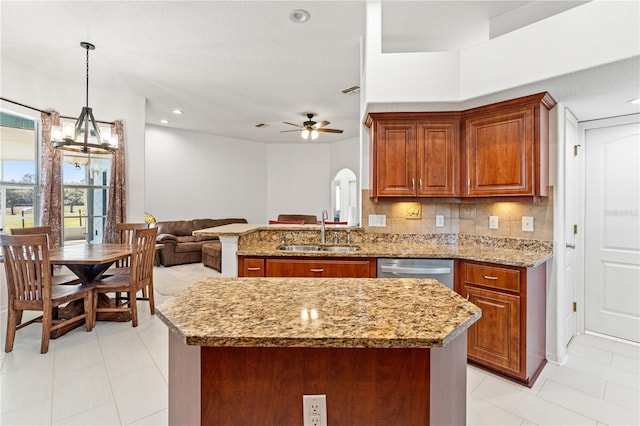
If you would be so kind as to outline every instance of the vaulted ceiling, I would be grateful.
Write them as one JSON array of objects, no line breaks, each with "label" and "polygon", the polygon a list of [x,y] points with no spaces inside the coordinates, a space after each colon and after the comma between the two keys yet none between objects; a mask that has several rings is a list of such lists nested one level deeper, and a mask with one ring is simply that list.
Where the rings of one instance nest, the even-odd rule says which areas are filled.
[{"label": "vaulted ceiling", "polygon": [[[344,129],[344,134],[323,134],[318,142],[329,142],[359,136],[359,94],[343,94],[341,90],[360,84],[360,43],[364,33],[365,3],[361,1],[3,1],[1,5],[1,61],[12,61],[63,81],[84,85],[85,59],[80,41],[89,41],[97,46],[90,56],[90,87],[111,87],[117,91],[130,92],[146,98],[146,123],[160,125],[161,118],[171,121],[165,126],[193,130],[262,142],[297,142],[301,140],[297,133],[279,133],[293,128],[282,121],[302,122],[306,113],[317,113],[317,119],[331,121],[330,127]],[[584,3],[578,1],[383,1],[383,52],[452,51],[463,49]],[[619,108],[608,104],[611,92],[637,92],[639,68],[636,59],[556,79],[540,85],[542,90],[554,88],[569,102],[580,121],[625,113]],[[293,9],[306,9],[311,19],[303,24],[291,22],[289,15]],[[171,113],[176,108],[183,111],[182,116]],[[60,111],[74,116],[77,111]],[[119,117],[98,117],[106,121]],[[78,112],[84,100],[78,99]]]}]

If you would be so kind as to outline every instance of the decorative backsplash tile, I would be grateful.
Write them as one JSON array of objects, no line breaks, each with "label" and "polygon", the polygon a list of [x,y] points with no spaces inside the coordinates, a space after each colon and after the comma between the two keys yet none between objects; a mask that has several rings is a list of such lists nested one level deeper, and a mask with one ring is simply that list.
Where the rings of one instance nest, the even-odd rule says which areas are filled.
[{"label": "decorative backsplash tile", "polygon": [[[549,196],[536,203],[514,202],[503,202],[460,204],[451,203],[415,202],[403,202],[385,201],[373,202],[369,197],[369,190],[365,189],[362,193],[362,217],[367,217],[371,214],[383,214],[387,216],[387,223],[385,227],[368,227],[366,223],[362,225],[368,233],[390,233],[394,234],[413,233],[436,234],[457,234],[547,241],[551,242],[553,238],[553,187],[549,187]],[[522,216],[529,216],[534,218],[534,232],[529,232],[522,231]],[[489,216],[498,216],[499,225],[498,229],[490,229],[488,225]],[[436,219],[437,215],[442,215],[444,220],[443,226],[436,226]],[[416,204],[420,204],[420,215],[418,218],[417,211]]]}]

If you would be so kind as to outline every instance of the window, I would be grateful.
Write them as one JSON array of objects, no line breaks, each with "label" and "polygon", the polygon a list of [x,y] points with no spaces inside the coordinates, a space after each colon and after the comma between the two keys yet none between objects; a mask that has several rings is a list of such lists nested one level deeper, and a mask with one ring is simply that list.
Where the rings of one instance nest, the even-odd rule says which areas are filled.
[{"label": "window", "polygon": [[62,161],[63,199],[64,210],[63,215],[64,228],[63,233],[65,244],[81,243],[102,243],[106,218],[112,154],[89,154],[63,151]]},{"label": "window", "polygon": [[38,195],[37,191],[38,177],[38,150],[40,134],[39,127],[39,122],[31,118],[8,112],[0,112],[0,230],[7,233],[13,228],[31,227],[37,225],[39,219],[36,213],[38,209]]}]

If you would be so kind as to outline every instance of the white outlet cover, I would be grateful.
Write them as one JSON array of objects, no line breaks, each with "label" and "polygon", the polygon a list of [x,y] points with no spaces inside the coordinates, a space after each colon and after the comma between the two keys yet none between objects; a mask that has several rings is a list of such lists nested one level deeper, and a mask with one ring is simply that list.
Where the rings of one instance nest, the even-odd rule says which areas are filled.
[{"label": "white outlet cover", "polygon": [[525,232],[534,232],[534,219],[533,217],[523,216],[522,219],[522,231]]},{"label": "white outlet cover", "polygon": [[499,225],[498,224],[498,216],[489,216],[489,228],[492,229],[498,229]]},{"label": "white outlet cover", "polygon": [[303,426],[327,426],[327,418],[326,395],[322,394],[323,395],[303,395]]},{"label": "white outlet cover", "polygon": [[436,227],[443,227],[444,225],[444,216],[442,215],[436,215]]},{"label": "white outlet cover", "polygon": [[386,215],[369,215],[368,218],[368,225],[371,227],[386,227]]}]

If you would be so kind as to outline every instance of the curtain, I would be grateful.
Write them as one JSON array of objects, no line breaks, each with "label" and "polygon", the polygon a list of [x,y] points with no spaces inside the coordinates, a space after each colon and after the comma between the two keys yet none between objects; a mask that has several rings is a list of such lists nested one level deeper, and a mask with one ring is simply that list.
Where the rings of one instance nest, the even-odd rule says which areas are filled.
[{"label": "curtain", "polygon": [[40,191],[39,191],[41,207],[40,212],[40,225],[45,226],[51,226],[51,242],[54,247],[61,247],[62,223],[62,205],[63,201],[62,197],[61,152],[53,147],[51,140],[51,130],[53,125],[59,125],[60,120],[58,112],[53,111],[51,112],[41,112],[41,118],[42,126],[41,145]]},{"label": "curtain", "polygon": [[109,196],[107,208],[107,214],[104,233],[104,243],[115,243],[115,224],[126,222],[126,190],[125,147],[122,121],[116,121],[111,127],[112,135],[116,135],[118,139],[118,149],[113,155],[111,166],[111,173],[109,189]]}]

